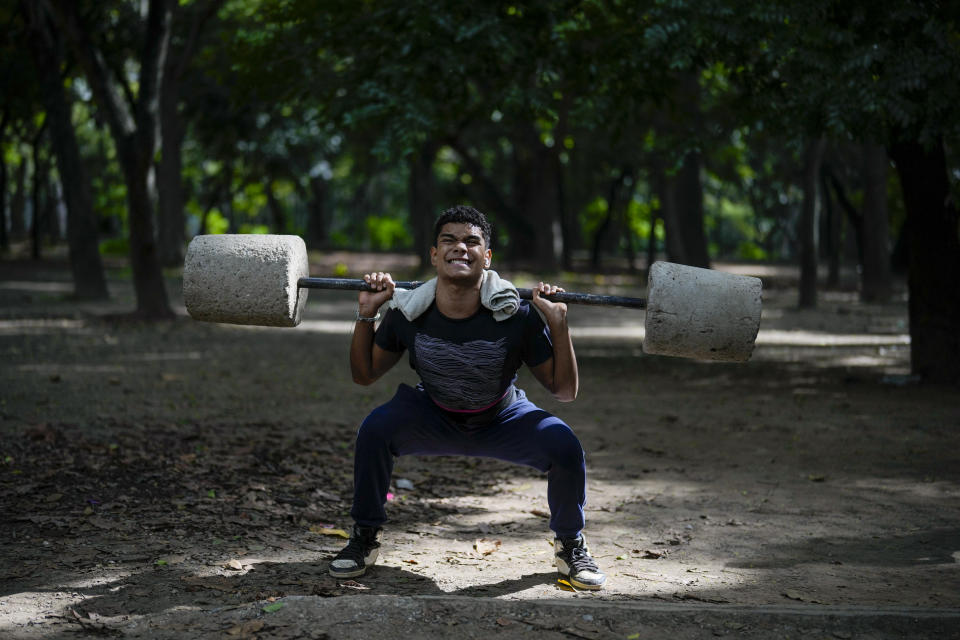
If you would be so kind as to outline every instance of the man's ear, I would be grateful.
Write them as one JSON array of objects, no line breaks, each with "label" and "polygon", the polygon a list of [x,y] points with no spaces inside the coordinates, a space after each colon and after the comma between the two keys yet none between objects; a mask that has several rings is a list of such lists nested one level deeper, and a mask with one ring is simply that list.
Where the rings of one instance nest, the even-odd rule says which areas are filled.
[{"label": "man's ear", "polygon": [[492,257],[492,250],[488,248],[485,252],[484,261],[484,268],[489,269],[491,265]]},{"label": "man's ear", "polygon": [[438,253],[438,249],[433,245],[430,249],[430,261],[433,266],[436,267],[436,262]]}]

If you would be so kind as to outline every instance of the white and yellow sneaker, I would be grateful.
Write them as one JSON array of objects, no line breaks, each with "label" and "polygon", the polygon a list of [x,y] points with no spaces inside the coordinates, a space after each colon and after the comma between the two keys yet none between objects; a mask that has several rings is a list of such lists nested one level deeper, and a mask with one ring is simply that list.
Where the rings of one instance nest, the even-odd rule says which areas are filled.
[{"label": "white and yellow sneaker", "polygon": [[601,589],[605,583],[606,577],[589,553],[582,535],[575,538],[556,538],[554,542],[555,562],[559,572],[575,589],[592,590]]}]

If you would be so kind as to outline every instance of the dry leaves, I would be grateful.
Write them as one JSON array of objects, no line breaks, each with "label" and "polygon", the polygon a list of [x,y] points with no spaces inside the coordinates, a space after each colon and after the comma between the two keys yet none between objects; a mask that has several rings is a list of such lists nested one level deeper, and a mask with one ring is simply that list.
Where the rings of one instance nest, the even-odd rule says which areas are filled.
[{"label": "dry leaves", "polygon": [[487,556],[499,550],[502,544],[501,540],[495,539],[480,538],[475,541],[474,548],[480,556]]},{"label": "dry leaves", "polygon": [[338,536],[348,540],[350,536],[345,530],[325,527],[316,525],[312,525],[308,530],[312,533],[330,536]]},{"label": "dry leaves", "polygon": [[249,637],[263,629],[265,625],[264,620],[250,620],[240,624],[235,625],[227,630],[226,633],[231,636],[238,636],[242,638]]}]

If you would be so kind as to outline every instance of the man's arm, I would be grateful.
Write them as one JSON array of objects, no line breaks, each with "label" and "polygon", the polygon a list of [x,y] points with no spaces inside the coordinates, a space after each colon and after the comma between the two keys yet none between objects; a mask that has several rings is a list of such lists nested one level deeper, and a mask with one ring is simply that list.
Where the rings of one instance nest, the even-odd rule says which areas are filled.
[{"label": "man's arm", "polygon": [[576,398],[579,386],[578,367],[566,316],[567,312],[567,305],[562,303],[554,303],[540,297],[540,293],[551,294],[564,289],[540,282],[538,287],[533,289],[533,303],[542,313],[546,320],[553,342],[553,356],[541,364],[530,368],[534,375],[543,386],[551,392],[559,402],[570,402]]},{"label": "man's arm", "polygon": [[[401,352],[390,352],[374,344],[374,323],[370,321],[356,320],[350,350],[350,363],[353,380],[357,384],[370,385],[395,365],[401,356]],[[366,274],[363,279],[377,290],[373,292],[361,291],[358,296],[358,315],[365,317],[374,317],[384,303],[392,297],[395,286],[390,273]]]}]

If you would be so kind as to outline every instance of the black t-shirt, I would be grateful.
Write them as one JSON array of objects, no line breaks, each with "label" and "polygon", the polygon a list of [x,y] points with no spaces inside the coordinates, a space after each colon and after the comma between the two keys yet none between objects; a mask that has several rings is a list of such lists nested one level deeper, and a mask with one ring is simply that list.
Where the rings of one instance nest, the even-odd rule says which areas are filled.
[{"label": "black t-shirt", "polygon": [[482,307],[474,316],[463,319],[449,319],[438,311],[435,304],[413,321],[408,321],[398,309],[390,309],[375,334],[375,344],[387,351],[398,352],[408,349],[411,367],[417,372],[427,393],[441,407],[453,412],[478,412],[497,404],[512,388],[522,363],[534,367],[548,360],[553,354],[549,330],[528,301],[521,301],[518,311],[508,319],[496,322],[490,310]]}]

